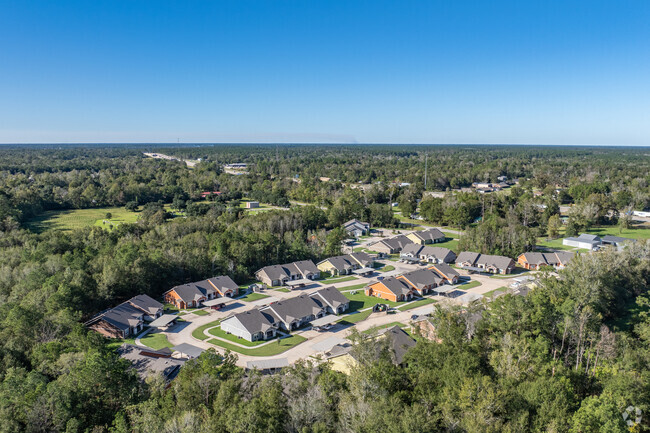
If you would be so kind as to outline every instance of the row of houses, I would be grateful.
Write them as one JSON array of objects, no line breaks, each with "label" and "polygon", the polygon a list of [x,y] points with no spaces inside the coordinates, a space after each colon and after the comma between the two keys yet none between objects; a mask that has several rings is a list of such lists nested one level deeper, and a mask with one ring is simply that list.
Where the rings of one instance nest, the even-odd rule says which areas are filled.
[{"label": "row of houses", "polygon": [[447,264],[441,263],[435,264],[425,269],[419,269],[394,277],[385,278],[369,285],[365,289],[366,296],[373,296],[395,302],[408,301],[417,295],[422,296],[431,293],[437,287],[448,284],[458,284],[459,274]]},{"label": "row of houses", "polygon": [[374,269],[375,261],[373,257],[366,253],[362,252],[358,252],[339,256],[330,257],[318,263],[317,267],[320,271],[329,273],[333,276],[337,275],[348,275],[353,273],[363,275],[371,273]]},{"label": "row of houses", "polygon": [[440,229],[433,228],[419,231],[415,231],[406,235],[399,235],[376,242],[371,246],[372,250],[382,253],[389,254],[393,254],[401,252],[406,246],[415,243],[415,244],[424,245],[434,243],[443,242],[447,239]]},{"label": "row of houses", "polygon": [[410,261],[421,261],[429,263],[454,263],[456,259],[456,254],[448,248],[440,247],[434,247],[427,245],[422,245],[413,243],[405,246],[402,250],[400,256],[403,259]]},{"label": "row of houses", "polygon": [[164,302],[171,304],[180,309],[193,308],[201,306],[204,302],[215,299],[219,297],[227,297],[231,298],[237,296],[239,289],[238,285],[228,276],[217,276],[212,278],[200,281],[185,284],[174,287],[163,294],[163,298]]},{"label": "row of houses", "polygon": [[573,257],[575,253],[571,252],[556,251],[558,252],[547,253],[531,252],[524,253],[519,256],[517,262],[524,268],[530,270],[538,270],[543,266],[551,266],[557,269],[564,268]]},{"label": "row of houses", "polygon": [[329,314],[337,315],[345,312],[349,307],[349,300],[340,292],[333,287],[326,287],[309,295],[305,294],[273,303],[260,309],[254,309],[239,313],[227,318],[221,322],[221,329],[225,332],[250,341],[268,340],[275,337],[278,331],[291,331],[299,328],[313,321],[324,317]]},{"label": "row of houses", "polygon": [[456,257],[456,265],[466,270],[476,272],[485,272],[497,274],[510,274],[514,269],[516,265],[514,260],[511,258],[503,256],[482,254],[474,252],[463,251]]},{"label": "row of houses", "polygon": [[267,266],[257,271],[255,275],[258,280],[269,286],[283,286],[281,285],[298,286],[308,284],[312,280],[320,278],[320,271],[314,263],[310,260],[305,260],[279,265],[273,265]]}]

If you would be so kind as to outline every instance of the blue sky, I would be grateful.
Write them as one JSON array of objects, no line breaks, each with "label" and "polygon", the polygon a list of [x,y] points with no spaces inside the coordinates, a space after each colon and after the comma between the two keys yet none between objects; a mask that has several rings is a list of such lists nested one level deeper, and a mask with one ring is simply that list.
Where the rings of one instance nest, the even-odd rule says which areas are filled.
[{"label": "blue sky", "polygon": [[650,145],[650,2],[646,0],[588,1],[462,1],[247,0],[215,1],[115,0],[58,1],[0,0],[0,142],[271,142],[456,143],[593,144]]}]

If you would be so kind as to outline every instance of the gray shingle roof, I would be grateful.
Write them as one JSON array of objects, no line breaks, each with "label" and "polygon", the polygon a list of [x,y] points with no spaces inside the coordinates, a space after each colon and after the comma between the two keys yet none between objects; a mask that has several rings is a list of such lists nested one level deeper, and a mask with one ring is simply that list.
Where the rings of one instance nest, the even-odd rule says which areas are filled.
[{"label": "gray shingle roof", "polygon": [[216,290],[211,286],[207,279],[202,281],[194,282],[181,285],[172,288],[170,291],[174,291],[183,301],[187,303],[198,300],[202,297],[208,297],[209,294],[216,294]]},{"label": "gray shingle roof", "polygon": [[265,332],[273,326],[277,319],[273,316],[256,309],[252,309],[235,315],[231,318],[225,319],[224,322],[233,318],[236,318],[247,331],[252,334],[260,332]]},{"label": "gray shingle roof", "polygon": [[278,265],[273,265],[267,266],[257,271],[256,274],[259,273],[265,274],[270,280],[280,280],[290,278],[291,275],[302,275],[303,277],[309,274],[317,274],[320,272],[311,260],[305,260],[286,264]]},{"label": "gray shingle roof", "polygon": [[276,316],[285,323],[289,323],[295,320],[299,320],[312,315],[315,315],[323,309],[308,295],[301,295],[285,300],[276,302],[269,305],[268,309],[275,313]]},{"label": "gray shingle roof", "polygon": [[159,310],[163,308],[163,304],[155,300],[149,296],[145,294],[140,294],[128,300],[127,302],[138,309],[143,311],[149,315],[155,315]]},{"label": "gray shingle roof", "polygon": [[329,262],[338,272],[346,271],[346,272],[350,269],[357,267],[359,265],[353,258],[348,255],[343,255],[341,256],[334,256],[324,260],[319,263]]},{"label": "gray shingle roof", "polygon": [[471,264],[472,265],[476,264],[477,259],[480,255],[479,253],[473,252],[463,251],[458,255],[456,259],[456,263],[464,263],[466,262]]},{"label": "gray shingle roof", "polygon": [[481,254],[476,262],[478,264],[482,264],[486,266],[490,266],[491,265],[496,267],[499,269],[505,269],[512,265],[514,261],[511,258],[503,256]]},{"label": "gray shingle roof", "polygon": [[324,308],[325,304],[335,309],[341,305],[348,304],[349,300],[338,290],[331,286],[330,287],[324,288],[313,293],[311,296],[318,305]]},{"label": "gray shingle roof", "polygon": [[416,345],[416,341],[412,338],[402,329],[398,325],[379,331],[379,335],[383,335],[390,341],[390,347],[393,352],[395,357],[394,359],[396,364],[402,364],[404,357],[408,350]]},{"label": "gray shingle roof", "polygon": [[144,313],[140,310],[125,302],[95,317],[92,321],[104,320],[121,330],[126,330],[141,323],[140,319]]},{"label": "gray shingle roof", "polygon": [[383,243],[388,246],[392,249],[400,249],[413,242],[404,235],[399,235],[394,237],[392,237],[381,241],[378,243]]},{"label": "gray shingle roof", "polygon": [[207,280],[222,292],[229,290],[237,291],[239,287],[229,276],[216,276],[218,277],[213,277]]},{"label": "gray shingle roof", "polygon": [[444,239],[445,235],[437,228],[432,228],[421,231],[413,232],[416,236],[424,241],[434,241],[440,239]]},{"label": "gray shingle roof", "polygon": [[431,266],[435,268],[435,269],[437,273],[444,277],[445,277],[450,280],[454,277],[459,277],[460,275],[457,271],[447,264],[443,263],[441,264],[436,264]]},{"label": "gray shingle roof", "polygon": [[400,279],[394,277],[384,278],[381,282],[394,294],[397,295],[406,295],[411,292],[412,289],[408,283]]},{"label": "gray shingle roof", "polygon": [[431,270],[427,269],[420,269],[403,274],[406,279],[413,284],[419,289],[433,284],[436,285],[440,283],[441,279],[438,275]]}]

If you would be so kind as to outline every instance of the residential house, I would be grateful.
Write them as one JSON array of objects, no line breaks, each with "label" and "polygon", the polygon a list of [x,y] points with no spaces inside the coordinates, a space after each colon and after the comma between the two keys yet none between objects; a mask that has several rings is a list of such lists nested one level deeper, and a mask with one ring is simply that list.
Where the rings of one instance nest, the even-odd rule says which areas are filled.
[{"label": "residential house", "polygon": [[435,247],[413,243],[405,246],[402,250],[401,257],[411,260],[419,260],[430,263],[453,263],[456,259],[456,254],[447,248],[441,247]]},{"label": "residential house", "polygon": [[321,303],[317,302],[310,296],[305,294],[284,300],[272,303],[262,311],[268,314],[272,314],[278,318],[280,327],[288,331],[297,329],[314,319],[322,317],[326,314],[327,310]]},{"label": "residential house", "polygon": [[220,325],[222,331],[250,341],[267,340],[275,337],[279,322],[278,318],[270,312],[256,309],[252,309],[241,313],[236,314],[223,320]]},{"label": "residential house", "polygon": [[433,271],[429,269],[420,269],[409,272],[395,278],[405,281],[413,287],[420,296],[430,293],[433,289],[443,283],[443,279]]},{"label": "residential house", "polygon": [[356,238],[368,234],[370,230],[370,225],[366,222],[362,222],[356,219],[353,219],[343,224],[343,227],[349,236]]},{"label": "residential house", "polygon": [[575,247],[590,250],[594,249],[602,244],[601,238],[595,235],[583,233],[576,237],[569,237],[563,239],[563,245]]},{"label": "residential house", "polygon": [[457,284],[461,275],[454,269],[446,263],[438,263],[427,268],[434,271],[444,280],[444,284]]},{"label": "residential house", "polygon": [[372,250],[376,251],[380,253],[388,254],[392,254],[399,253],[407,245],[412,243],[412,240],[407,237],[403,235],[399,235],[390,238],[384,239],[375,243],[371,246]]},{"label": "residential house", "polygon": [[156,319],[162,315],[164,308],[163,304],[155,300],[149,296],[145,294],[141,294],[134,297],[125,302],[144,313],[144,320],[148,321],[152,321]]},{"label": "residential house", "polygon": [[267,266],[259,270],[255,274],[257,279],[269,286],[279,286],[286,285],[288,282],[296,280],[312,280],[320,278],[320,271],[314,263],[310,260],[306,260],[280,265],[275,265]]},{"label": "residential house", "polygon": [[[416,341],[411,337],[402,329],[398,325],[378,331],[376,335],[370,337],[380,341],[385,340],[388,344],[387,348],[391,357],[392,362],[396,365],[401,365],[408,350],[416,345]],[[349,345],[334,345],[325,355],[332,369],[349,375],[351,370],[357,363],[353,347]],[[382,346],[377,344],[377,356],[381,355]]]},{"label": "residential house", "polygon": [[440,230],[436,228],[432,228],[421,231],[415,231],[405,236],[408,238],[414,243],[423,245],[427,244],[440,242],[444,242],[446,238],[444,234]]},{"label": "residential house", "polygon": [[457,265],[470,271],[481,272],[486,272],[498,274],[509,274],[514,270],[515,266],[514,260],[508,257],[483,254],[472,252],[461,252],[458,256],[456,260]]},{"label": "residential house", "polygon": [[144,317],[145,313],[141,310],[129,304],[127,301],[115,307],[98,314],[84,324],[85,326],[109,338],[126,338],[137,334],[143,330],[144,326]]},{"label": "residential house", "polygon": [[207,280],[201,280],[203,281],[189,283],[173,287],[162,295],[165,302],[173,305],[180,309],[200,307],[204,301],[215,299],[218,295],[217,291],[213,285]]},{"label": "residential house", "polygon": [[349,309],[349,299],[344,296],[340,291],[333,287],[329,287],[322,289],[315,292],[310,295],[315,302],[324,310],[328,313],[335,314],[341,314]]},{"label": "residential house", "polygon": [[228,276],[218,276],[208,279],[207,281],[217,292],[220,297],[234,297],[238,295],[239,291],[239,286]]},{"label": "residential house", "polygon": [[317,264],[318,269],[323,272],[328,272],[332,275],[345,275],[350,274],[357,270],[364,268],[372,268],[374,265],[374,259],[366,253],[362,252],[358,252],[345,255],[337,256],[328,258],[322,261]]},{"label": "residential house", "polygon": [[390,277],[368,285],[365,289],[365,294],[368,296],[373,296],[382,298],[394,302],[411,300],[415,290],[412,285],[405,280],[394,277]]},{"label": "residential house", "polygon": [[530,270],[537,270],[544,266],[551,266],[557,269],[564,268],[569,261],[573,258],[574,254],[575,253],[559,251],[560,252],[547,253],[531,252],[523,253],[518,257],[517,262],[524,268]]}]

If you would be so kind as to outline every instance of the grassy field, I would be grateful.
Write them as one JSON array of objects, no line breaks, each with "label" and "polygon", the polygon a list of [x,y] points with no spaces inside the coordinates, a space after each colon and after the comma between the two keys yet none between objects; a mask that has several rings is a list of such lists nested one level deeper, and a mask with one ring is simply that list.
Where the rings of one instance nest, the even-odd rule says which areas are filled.
[{"label": "grassy field", "polygon": [[280,289],[276,289],[276,291],[284,293],[289,293],[292,291],[286,288],[278,288]]},{"label": "grassy field", "polygon": [[[48,211],[38,216],[33,218],[27,222],[28,229],[38,233],[48,230],[53,230],[70,231],[86,227],[95,225],[109,230],[120,224],[127,223],[135,223],[138,217],[138,213],[126,211],[123,207],[107,207],[103,208],[83,209],[52,211]],[[111,213],[110,221],[104,217],[107,213]]]},{"label": "grassy field", "polygon": [[217,320],[212,322],[211,322],[201,326],[196,329],[192,332],[192,336],[197,339],[201,340],[205,340],[209,338],[204,332],[207,329],[219,325],[220,321],[221,320]]},{"label": "grassy field", "polygon": [[307,340],[307,339],[299,335],[291,335],[293,336],[273,341],[266,345],[257,348],[245,349],[235,345],[216,339],[211,339],[206,342],[244,355],[255,356],[273,356],[284,352]]},{"label": "grassy field", "polygon": [[337,288],[337,290],[341,291],[345,291],[360,290],[366,287],[366,286],[365,282],[364,284],[359,284],[346,286]]},{"label": "grassy field", "polygon": [[[597,235],[601,237],[608,235],[641,240],[650,239],[650,229],[646,228],[634,228],[621,230],[618,226],[608,226],[604,227],[597,227],[586,230],[586,233]],[[561,238],[549,240],[543,237],[538,239],[537,246],[561,250],[575,250],[575,248],[573,247],[562,245],[563,238],[565,237],[565,229],[561,227],[560,234]],[[583,252],[588,250],[578,249]]]},{"label": "grassy field", "polygon": [[161,333],[149,333],[139,340],[141,343],[150,348],[157,350],[159,350],[165,347],[171,348],[173,346],[168,340],[166,335]]},{"label": "grassy field", "polygon": [[437,302],[436,300],[429,298],[425,298],[420,300],[412,302],[412,303],[398,307],[398,310],[402,311],[406,311],[412,309]]},{"label": "grassy field", "polygon": [[261,299],[267,298],[270,296],[265,294],[259,293],[250,293],[248,295],[238,299],[242,301],[249,302],[255,301]]}]

